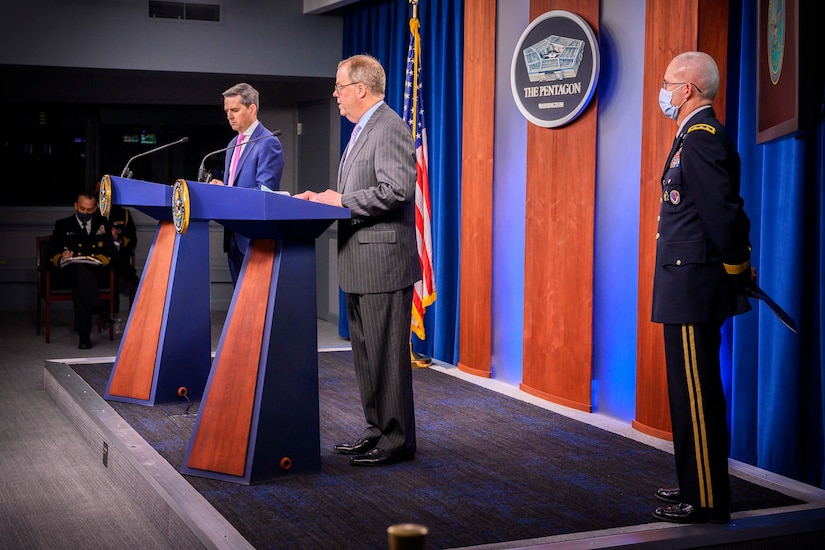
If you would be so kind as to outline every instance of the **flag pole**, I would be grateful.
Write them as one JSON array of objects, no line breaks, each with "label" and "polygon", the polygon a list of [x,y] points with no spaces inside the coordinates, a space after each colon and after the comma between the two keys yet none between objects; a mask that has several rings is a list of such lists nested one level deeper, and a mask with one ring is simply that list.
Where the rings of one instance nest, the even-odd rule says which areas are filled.
[{"label": "flag pole", "polygon": [[[419,27],[418,14],[418,0],[408,0],[412,7],[412,16],[410,20],[411,42],[415,44],[414,53],[415,59],[414,64],[412,94],[412,107],[410,110],[410,125],[414,137],[416,133],[418,124],[417,116],[419,108],[417,104],[418,94],[418,46],[420,39],[418,32]],[[410,353],[412,366],[416,368],[426,368],[432,364],[432,358],[428,356],[414,351],[412,347],[412,336],[413,332],[411,324],[410,345]],[[421,319],[422,325],[423,328],[423,319]]]}]

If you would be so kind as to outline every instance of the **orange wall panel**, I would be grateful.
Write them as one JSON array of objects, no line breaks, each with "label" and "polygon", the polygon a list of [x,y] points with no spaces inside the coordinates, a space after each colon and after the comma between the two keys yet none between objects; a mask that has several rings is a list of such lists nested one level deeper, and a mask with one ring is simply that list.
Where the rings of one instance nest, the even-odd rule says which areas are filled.
[{"label": "orange wall panel", "polygon": [[[523,348],[523,380],[520,389],[548,400],[590,412],[591,402],[594,238],[595,224],[597,103],[595,96],[582,115],[564,127],[548,129],[528,123],[526,193],[524,323]],[[599,0],[532,0],[530,7],[531,20],[551,10],[563,10],[580,15],[599,36]]]},{"label": "orange wall panel", "polygon": [[[496,71],[490,64],[496,57],[496,0],[476,0],[465,4],[465,41],[462,146],[462,192],[460,280],[460,302],[459,369],[481,376],[489,377],[491,361],[492,234],[494,117],[495,103],[494,84],[488,77]],[[480,85],[471,85],[467,83],[487,83]]]},{"label": "orange wall panel", "polygon": [[667,439],[671,437],[671,427],[667,393],[663,331],[662,326],[651,322],[653,274],[663,167],[677,130],[676,124],[661,113],[657,99],[663,75],[671,59],[681,52],[700,49],[716,58],[723,78],[714,108],[720,120],[724,120],[724,101],[727,63],[728,3],[709,0],[686,0],[682,3],[668,0],[648,0],[646,8],[644,92],[640,173],[640,216],[637,348],[636,411],[633,427],[645,433]]}]

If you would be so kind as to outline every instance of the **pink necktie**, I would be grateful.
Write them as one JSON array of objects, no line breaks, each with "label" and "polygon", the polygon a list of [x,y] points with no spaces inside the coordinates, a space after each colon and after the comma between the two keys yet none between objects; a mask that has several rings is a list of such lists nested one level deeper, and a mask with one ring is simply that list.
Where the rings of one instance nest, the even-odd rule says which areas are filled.
[{"label": "pink necktie", "polygon": [[244,140],[244,134],[239,134],[233,152],[230,168],[230,177],[228,181],[227,185],[234,186],[236,171],[242,147],[241,146]]},{"label": "pink necktie", "polygon": [[345,153],[345,157],[349,156],[350,151],[354,145],[357,136],[361,129],[360,125],[356,125],[353,130]]}]

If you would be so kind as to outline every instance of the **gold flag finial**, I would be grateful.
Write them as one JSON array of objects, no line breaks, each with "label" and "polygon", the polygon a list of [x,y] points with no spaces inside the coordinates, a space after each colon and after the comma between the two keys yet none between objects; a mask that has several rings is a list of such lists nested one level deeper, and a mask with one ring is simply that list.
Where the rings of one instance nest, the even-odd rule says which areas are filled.
[{"label": "gold flag finial", "polygon": [[408,0],[409,2],[412,6],[412,18],[414,19],[418,19],[418,1],[420,0]]}]

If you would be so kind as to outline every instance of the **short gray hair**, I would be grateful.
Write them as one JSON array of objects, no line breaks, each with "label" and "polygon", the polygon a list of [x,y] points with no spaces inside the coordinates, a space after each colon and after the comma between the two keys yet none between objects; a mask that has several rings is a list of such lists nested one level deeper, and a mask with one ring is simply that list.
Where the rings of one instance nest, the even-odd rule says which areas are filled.
[{"label": "short gray hair", "polygon": [[224,91],[222,95],[225,98],[240,96],[242,104],[246,106],[254,105],[259,109],[259,92],[252,86],[246,83],[239,83]]},{"label": "short gray hair", "polygon": [[377,59],[367,54],[358,54],[350,57],[340,62],[338,68],[347,65],[347,72],[352,81],[363,83],[373,95],[383,98],[385,94],[386,82],[386,77],[384,69]]}]

